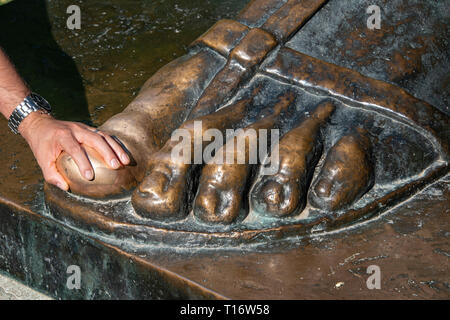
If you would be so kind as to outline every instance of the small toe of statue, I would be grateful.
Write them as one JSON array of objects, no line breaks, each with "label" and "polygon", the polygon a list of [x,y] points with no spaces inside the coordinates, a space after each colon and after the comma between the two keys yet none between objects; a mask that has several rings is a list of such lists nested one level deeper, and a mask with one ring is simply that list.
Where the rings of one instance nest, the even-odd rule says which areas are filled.
[{"label": "small toe of statue", "polygon": [[325,162],[317,179],[309,193],[308,200],[313,206],[323,210],[332,211],[338,210],[348,206],[356,201],[361,197],[373,186],[374,180],[374,166],[371,157],[371,145],[366,131],[361,129],[357,129],[353,133],[343,137],[334,145],[328,153]]}]

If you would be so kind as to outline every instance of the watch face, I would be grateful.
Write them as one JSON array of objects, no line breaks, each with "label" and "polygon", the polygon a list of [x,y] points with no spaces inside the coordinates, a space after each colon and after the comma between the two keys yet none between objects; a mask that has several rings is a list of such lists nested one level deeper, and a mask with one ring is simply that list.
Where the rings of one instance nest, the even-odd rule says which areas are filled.
[{"label": "watch face", "polygon": [[44,98],[37,94],[33,93],[31,93],[31,96],[34,101],[35,101],[38,106],[44,109],[49,112],[51,112],[51,107],[50,105]]}]

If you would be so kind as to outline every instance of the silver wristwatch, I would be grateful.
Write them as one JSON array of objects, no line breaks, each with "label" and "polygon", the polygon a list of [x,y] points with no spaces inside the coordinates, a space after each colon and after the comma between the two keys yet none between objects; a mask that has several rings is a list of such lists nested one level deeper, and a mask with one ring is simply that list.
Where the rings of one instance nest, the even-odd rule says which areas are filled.
[{"label": "silver wristwatch", "polygon": [[38,111],[49,114],[51,113],[51,107],[49,103],[45,99],[39,95],[35,93],[31,93],[15,108],[9,118],[8,125],[11,130],[16,134],[18,134],[18,128],[20,124],[27,116],[33,112]]}]

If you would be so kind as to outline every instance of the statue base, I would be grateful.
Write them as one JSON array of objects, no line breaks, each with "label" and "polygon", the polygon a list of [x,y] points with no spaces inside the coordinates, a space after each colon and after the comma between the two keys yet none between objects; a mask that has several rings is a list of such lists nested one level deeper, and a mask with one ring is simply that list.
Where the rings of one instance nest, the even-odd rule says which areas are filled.
[{"label": "statue base", "polygon": [[[8,133],[3,122],[0,126],[0,149],[6,150],[0,162],[1,168],[12,168],[0,172],[0,270],[30,286],[55,298],[66,299],[167,299],[175,298],[212,299],[232,298],[237,299],[444,299],[448,297],[447,277],[448,247],[445,240],[448,221],[449,174],[430,185],[406,202],[356,228],[347,228],[323,237],[311,237],[289,245],[275,241],[268,247],[250,251],[237,248],[230,250],[183,250],[156,245],[152,250],[132,253],[81,233],[47,216],[43,207],[42,179],[30,152],[21,138]],[[366,268],[375,264],[381,268],[381,289],[368,290],[366,283],[368,276]],[[81,268],[81,289],[67,289],[67,269],[72,264]]]}]

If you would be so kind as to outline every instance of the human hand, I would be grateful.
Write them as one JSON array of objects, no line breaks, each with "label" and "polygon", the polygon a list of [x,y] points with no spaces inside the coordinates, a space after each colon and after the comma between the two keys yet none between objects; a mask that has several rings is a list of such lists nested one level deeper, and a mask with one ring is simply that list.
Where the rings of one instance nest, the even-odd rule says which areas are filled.
[{"label": "human hand", "polygon": [[130,159],[127,154],[117,142],[108,135],[82,123],[56,120],[48,114],[44,114],[37,112],[33,112],[23,120],[19,127],[19,131],[29,145],[43,173],[44,178],[47,182],[55,185],[62,189],[67,191],[69,187],[63,177],[58,171],[56,167],[56,161],[59,155],[64,151],[66,152],[73,158],[79,169],[81,176],[88,180],[94,179],[94,171],[83,147],[82,144],[90,147],[94,149],[100,154],[107,165],[112,169],[117,169],[130,163]]}]

